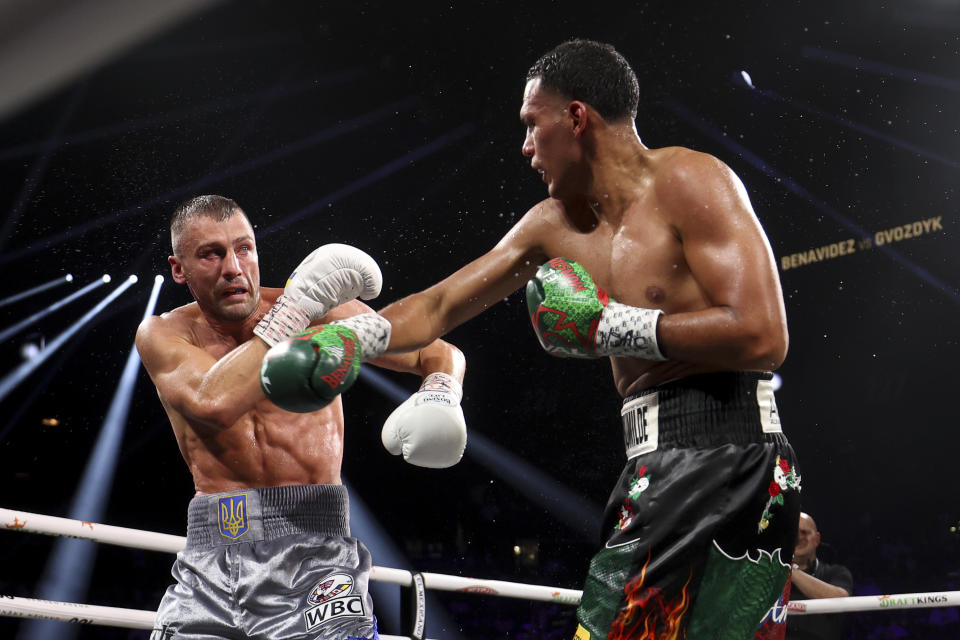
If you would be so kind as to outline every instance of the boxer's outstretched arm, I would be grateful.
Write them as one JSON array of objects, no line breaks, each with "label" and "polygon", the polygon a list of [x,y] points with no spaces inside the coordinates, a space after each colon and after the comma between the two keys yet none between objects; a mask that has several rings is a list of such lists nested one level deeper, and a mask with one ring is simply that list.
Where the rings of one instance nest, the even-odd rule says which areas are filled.
[{"label": "boxer's outstretched arm", "polygon": [[437,284],[423,291],[406,297],[385,307],[379,313],[390,321],[392,328],[390,341],[387,353],[397,353],[420,348],[492,306],[526,284],[546,258],[535,239],[536,214],[532,209],[492,250],[465,266]]},{"label": "boxer's outstretched arm", "polygon": [[[436,339],[419,349],[409,352],[387,354],[371,360],[370,364],[395,371],[415,374],[423,378],[432,373],[446,373],[462,384],[464,378],[466,363],[463,353],[455,346],[443,340]],[[373,311],[370,307],[359,301],[353,301],[336,308],[323,318],[323,322],[330,322]]]},{"label": "boxer's outstretched arm", "polygon": [[[429,468],[446,468],[459,462],[465,450],[467,439],[466,423],[460,404],[463,396],[462,385],[465,368],[465,358],[458,348],[434,337],[401,353],[384,354],[383,350],[387,345],[387,335],[380,327],[388,322],[360,301],[351,301],[334,309],[322,319],[325,324],[276,345],[266,354],[260,373],[261,389],[278,407],[297,412],[310,411],[329,403],[351,386],[359,373],[360,363],[365,360],[382,367],[421,375],[423,379],[420,389],[393,411],[382,428],[381,438],[386,450],[395,455],[402,455],[408,463]],[[361,338],[349,325],[366,328],[367,334]]]}]

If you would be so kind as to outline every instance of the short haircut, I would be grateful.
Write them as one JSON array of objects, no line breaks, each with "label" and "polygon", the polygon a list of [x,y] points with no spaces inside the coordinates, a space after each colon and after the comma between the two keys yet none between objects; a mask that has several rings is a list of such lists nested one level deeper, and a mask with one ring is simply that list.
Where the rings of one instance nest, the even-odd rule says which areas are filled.
[{"label": "short haircut", "polygon": [[639,87],[636,75],[625,58],[610,45],[590,40],[574,39],[559,45],[541,57],[528,71],[526,79],[540,78],[542,87],[558,93],[569,99],[582,101],[590,105],[608,122],[628,118],[635,119],[639,100]]},{"label": "short haircut", "polygon": [[172,214],[170,222],[171,242],[175,257],[182,257],[182,248],[179,241],[180,235],[188,221],[200,217],[208,217],[220,222],[227,220],[237,213],[244,215],[237,203],[231,199],[217,195],[201,195],[181,203]]}]

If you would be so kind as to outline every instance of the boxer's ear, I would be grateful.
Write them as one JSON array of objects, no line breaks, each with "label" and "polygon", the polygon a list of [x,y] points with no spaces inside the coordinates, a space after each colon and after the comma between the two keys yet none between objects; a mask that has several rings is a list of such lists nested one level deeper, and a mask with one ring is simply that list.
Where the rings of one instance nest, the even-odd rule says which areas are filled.
[{"label": "boxer's ear", "polygon": [[581,137],[585,131],[588,125],[590,116],[588,108],[586,104],[576,100],[569,103],[567,107],[567,114],[570,119],[575,137]]},{"label": "boxer's ear", "polygon": [[186,278],[182,263],[176,256],[172,255],[168,257],[168,262],[171,267],[171,272],[173,280],[178,284],[185,284],[187,279]]}]

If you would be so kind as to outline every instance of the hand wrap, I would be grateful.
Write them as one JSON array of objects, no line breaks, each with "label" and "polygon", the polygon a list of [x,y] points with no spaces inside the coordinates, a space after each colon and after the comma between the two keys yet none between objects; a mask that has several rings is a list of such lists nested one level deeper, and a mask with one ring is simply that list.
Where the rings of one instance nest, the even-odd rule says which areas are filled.
[{"label": "hand wrap", "polygon": [[539,341],[547,352],[557,356],[588,358],[611,356],[635,357],[651,360],[665,360],[657,342],[656,329],[662,310],[634,307],[621,304],[611,299],[604,290],[595,284],[591,276],[579,263],[562,258],[555,258],[541,266],[526,286],[527,304],[533,326]]},{"label": "hand wrap", "polygon": [[288,278],[283,294],[253,330],[254,334],[262,338],[268,345],[273,346],[304,330],[313,322],[323,317],[333,308],[356,298],[371,299],[379,295],[382,285],[382,275],[377,264],[368,254],[352,246],[334,243],[321,246],[306,257]]}]

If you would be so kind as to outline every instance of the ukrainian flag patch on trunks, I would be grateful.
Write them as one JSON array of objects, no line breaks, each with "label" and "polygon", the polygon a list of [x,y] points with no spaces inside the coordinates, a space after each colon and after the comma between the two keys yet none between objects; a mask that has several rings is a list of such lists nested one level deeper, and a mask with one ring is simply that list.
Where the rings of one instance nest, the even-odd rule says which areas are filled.
[{"label": "ukrainian flag patch on trunks", "polygon": [[249,528],[247,516],[247,493],[220,498],[218,502],[219,518],[219,530],[221,535],[234,540],[239,538],[247,532]]}]

